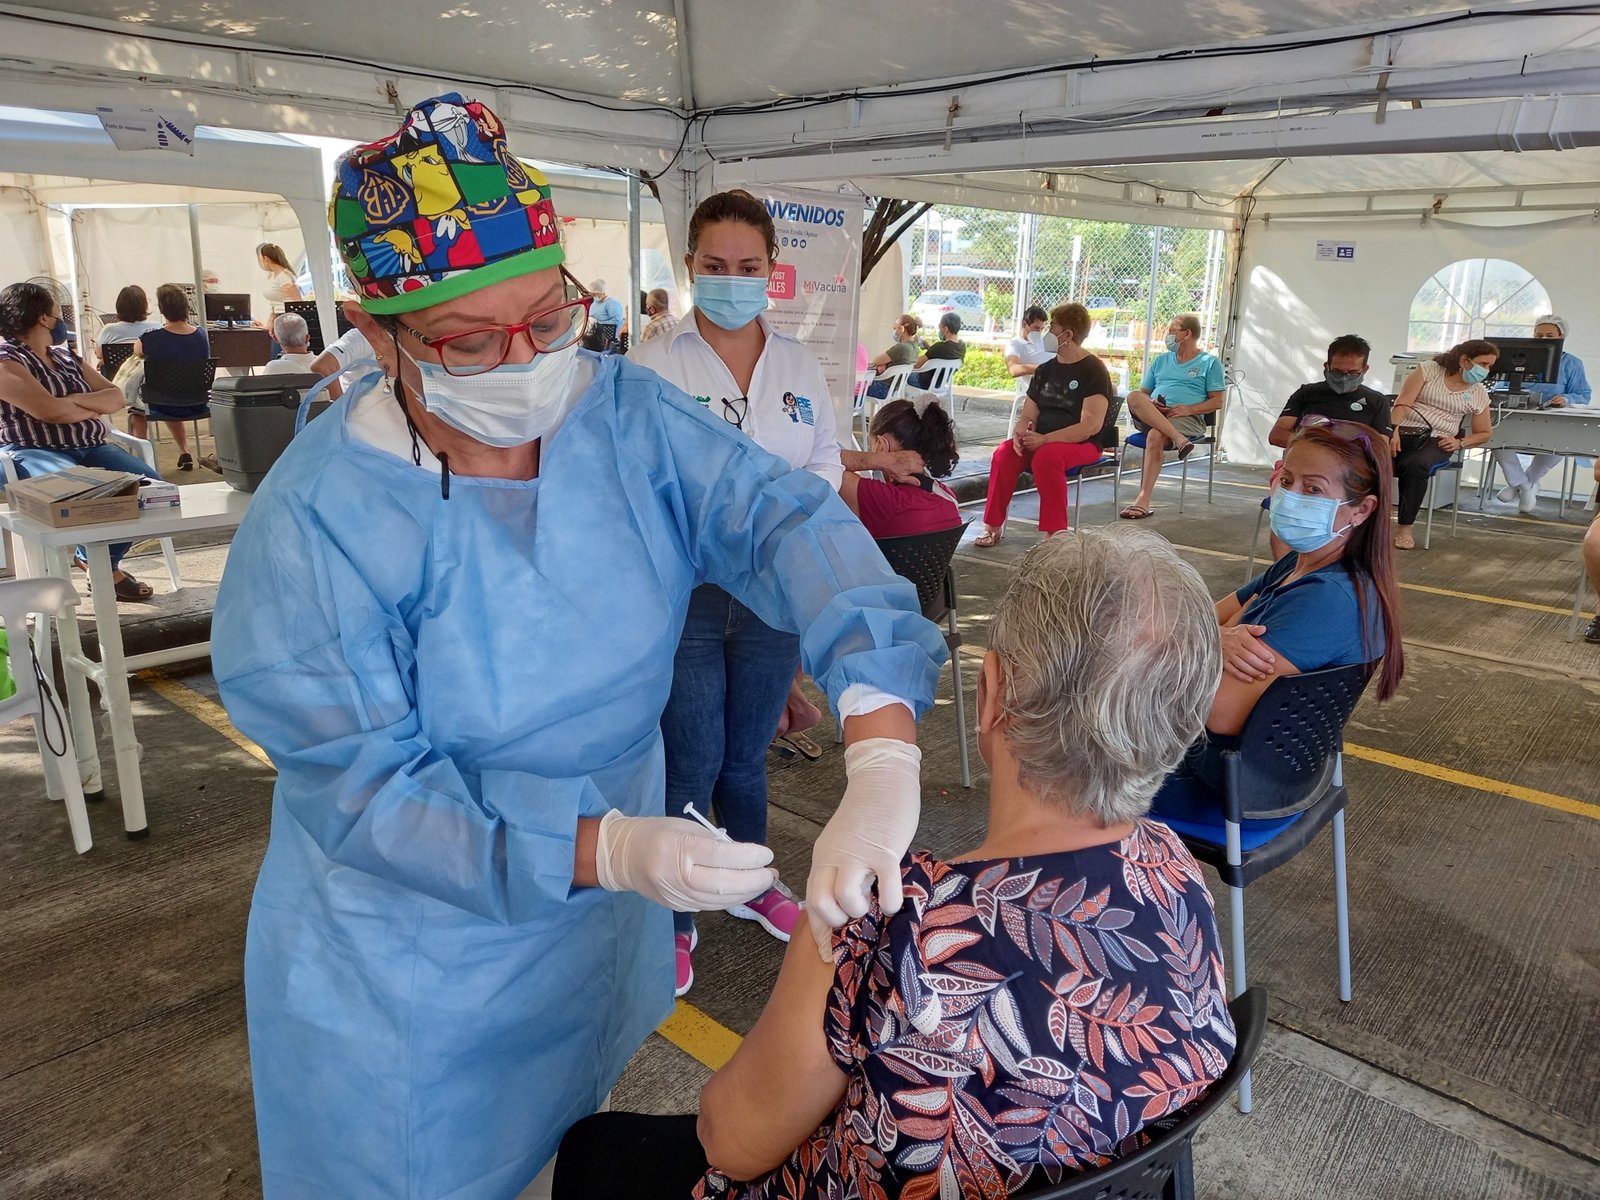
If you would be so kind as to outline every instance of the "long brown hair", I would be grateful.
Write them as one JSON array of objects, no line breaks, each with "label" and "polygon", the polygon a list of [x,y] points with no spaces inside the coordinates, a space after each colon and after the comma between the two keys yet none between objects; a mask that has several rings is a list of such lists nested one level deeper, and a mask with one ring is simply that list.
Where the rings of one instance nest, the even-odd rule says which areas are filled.
[{"label": "long brown hair", "polygon": [[1357,501],[1375,495],[1378,504],[1370,517],[1351,532],[1341,561],[1354,585],[1361,619],[1364,650],[1368,662],[1373,661],[1368,591],[1362,579],[1369,580],[1378,601],[1385,645],[1377,698],[1383,702],[1395,695],[1404,673],[1404,655],[1390,525],[1394,491],[1392,458],[1373,441],[1378,435],[1366,427],[1341,421],[1329,424],[1301,426],[1289,441],[1288,448],[1303,442],[1325,449],[1340,459],[1346,500]]},{"label": "long brown hair", "polygon": [[1461,361],[1463,357],[1473,359],[1485,355],[1499,355],[1498,347],[1492,342],[1482,339],[1468,339],[1433,357],[1433,361],[1453,376],[1462,373]]},{"label": "long brown hair", "polygon": [[293,270],[287,259],[284,251],[278,245],[270,243],[261,243],[256,249],[259,256],[264,258],[285,270]]},{"label": "long brown hair", "polygon": [[737,221],[755,228],[765,239],[769,261],[777,261],[778,242],[774,224],[764,204],[747,191],[735,189],[710,195],[698,205],[690,219],[687,236],[687,251],[692,255],[696,250],[701,232],[706,226],[724,221]]}]

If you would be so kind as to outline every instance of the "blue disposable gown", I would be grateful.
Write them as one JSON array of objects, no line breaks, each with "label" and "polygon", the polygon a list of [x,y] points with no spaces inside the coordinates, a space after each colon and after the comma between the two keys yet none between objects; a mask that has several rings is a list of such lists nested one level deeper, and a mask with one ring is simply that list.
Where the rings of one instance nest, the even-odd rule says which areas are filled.
[{"label": "blue disposable gown", "polygon": [[928,708],[945,651],[941,636],[838,497],[813,475],[792,470],[656,376],[613,358],[596,365],[593,382],[544,451],[540,478],[529,483],[456,477],[444,501],[437,474],[356,439],[347,428],[348,400],[305,428],[262,485],[233,544],[215,611],[213,661],[228,713],[277,766],[270,838],[249,918],[245,971],[250,1048],[266,1197],[439,1199],[513,1197],[547,1161],[568,1124],[595,1108],[672,1003],[671,914],[637,896],[571,886],[578,817],[663,812],[663,757],[658,729],[690,590],[705,580],[722,585],[772,626],[801,632],[805,667],[835,702],[848,684],[864,683]]}]

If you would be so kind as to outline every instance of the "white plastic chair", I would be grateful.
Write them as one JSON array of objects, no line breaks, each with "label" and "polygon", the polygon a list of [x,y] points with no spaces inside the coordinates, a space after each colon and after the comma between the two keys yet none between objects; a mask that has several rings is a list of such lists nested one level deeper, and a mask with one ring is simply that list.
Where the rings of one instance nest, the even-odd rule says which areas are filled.
[{"label": "white plastic chair", "polygon": [[[152,443],[116,429],[110,429],[107,434],[112,442],[121,445],[154,469],[156,465],[156,455]],[[160,542],[170,582],[174,592],[182,587],[177,556],[171,538],[161,538]],[[8,486],[21,478],[13,453],[0,452],[0,472]],[[12,538],[21,565],[26,562],[27,551],[18,538]],[[19,575],[44,573],[40,565],[31,568],[18,570]]]},{"label": "white plastic chair", "polygon": [[906,386],[906,380],[915,368],[910,364],[901,364],[887,367],[882,374],[876,377],[876,382],[888,382],[887,394],[880,399],[863,392],[863,414],[864,428],[869,429],[877,404],[890,402],[903,397]]},{"label": "white plastic chair", "polygon": [[858,449],[865,449],[868,430],[864,419],[864,410],[866,390],[877,377],[874,370],[868,368],[856,372],[852,412],[851,431],[852,437],[856,440]]},{"label": "white plastic chair", "polygon": [[943,361],[935,360],[927,363],[923,369],[929,376],[926,385],[918,390],[931,393],[937,397],[947,413],[953,415],[952,384],[953,376],[961,365],[960,361],[950,360]]},{"label": "white plastic chair", "polygon": [[63,706],[50,690],[40,691],[37,653],[29,637],[29,614],[41,614],[35,634],[42,644],[52,637],[50,618],[72,619],[79,598],[69,582],[56,576],[25,579],[0,580],[0,621],[8,635],[10,669],[17,689],[15,695],[0,701],[0,725],[25,718],[32,719],[44,771],[47,795],[64,795],[75,850],[81,855],[93,846],[84,795],[78,772],[76,750]]}]

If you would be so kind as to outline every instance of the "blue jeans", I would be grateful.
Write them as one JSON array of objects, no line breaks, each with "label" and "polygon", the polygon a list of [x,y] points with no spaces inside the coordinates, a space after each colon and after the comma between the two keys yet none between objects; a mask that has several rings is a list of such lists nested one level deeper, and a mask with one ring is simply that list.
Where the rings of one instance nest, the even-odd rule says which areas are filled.
[{"label": "blue jeans", "polygon": [[[28,447],[17,445],[0,445],[0,450],[8,451],[16,457],[19,477],[25,478],[53,473],[75,466],[86,466],[140,474],[154,478],[161,478],[160,474],[141,459],[115,445],[104,444],[92,448],[51,449]],[[119,543],[109,546],[112,569],[116,569],[132,543]]]},{"label": "blue jeans", "polygon": [[[766,754],[783,712],[800,657],[798,635],[771,628],[719,587],[704,584],[693,593],[675,659],[673,685],[661,722],[665,751],[667,816],[682,816],[687,803],[725,828],[733,840],[765,843],[767,831]],[[676,931],[685,933],[693,926],[690,914],[677,914]]]}]

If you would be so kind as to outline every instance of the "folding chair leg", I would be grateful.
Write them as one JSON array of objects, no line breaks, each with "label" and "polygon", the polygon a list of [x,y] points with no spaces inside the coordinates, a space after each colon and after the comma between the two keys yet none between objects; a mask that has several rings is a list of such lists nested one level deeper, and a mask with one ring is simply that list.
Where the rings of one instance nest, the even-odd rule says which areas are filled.
[{"label": "folding chair leg", "polygon": [[1162,1200],[1196,1200],[1196,1196],[1193,1171],[1192,1139],[1186,1139],[1173,1171],[1163,1188]]},{"label": "folding chair leg", "polygon": [[182,584],[178,561],[172,539],[168,538],[161,538],[162,551],[172,588],[176,591],[181,589]]},{"label": "folding chair leg", "polygon": [[1210,448],[1210,454],[1208,458],[1208,483],[1207,498],[1208,504],[1214,504],[1214,467],[1217,453],[1221,444],[1217,441],[1213,441]]},{"label": "folding chair leg", "polygon": [[1256,573],[1254,569],[1262,524],[1267,515],[1266,510],[1258,508],[1257,517],[1253,534],[1244,582],[1248,583],[1254,578]]},{"label": "folding chair leg", "polygon": [[1460,507],[1460,493],[1462,469],[1454,471],[1455,480],[1452,503],[1452,513],[1451,538],[1457,537],[1458,530]]},{"label": "folding chair leg", "polygon": [[1436,482],[1436,476],[1431,476],[1429,480],[1424,500],[1424,504],[1427,509],[1423,547],[1426,551],[1431,548],[1431,533],[1433,522],[1433,504],[1435,496]]},{"label": "folding chair leg", "polygon": [[1582,619],[1583,604],[1588,582],[1586,564],[1580,553],[1578,568],[1578,582],[1576,587],[1572,613],[1569,624],[1566,640],[1570,643],[1577,640]]},{"label": "folding chair leg", "polygon": [[[1232,961],[1233,995],[1238,996],[1247,989],[1244,913],[1244,888],[1230,885],[1228,889],[1230,916],[1230,953]],[[1225,823],[1227,863],[1236,867],[1242,862],[1241,827],[1235,822],[1228,819]],[[1250,1077],[1248,1073],[1241,1079],[1238,1095],[1238,1107],[1241,1114],[1249,1114],[1253,1103]]]},{"label": "folding chair leg", "polygon": [[1332,819],[1338,948],[1339,994],[1341,1002],[1349,1002],[1352,996],[1348,899],[1348,884],[1346,870],[1345,813],[1341,809]]},{"label": "folding chair leg", "polygon": [[970,771],[967,726],[965,717],[964,692],[960,662],[960,652],[959,647],[951,651],[955,708],[962,770],[962,787],[968,789],[972,787]]},{"label": "folding chair leg", "polygon": [[1180,498],[1179,503],[1178,510],[1180,514],[1184,512],[1184,506],[1186,494],[1188,467],[1188,459],[1186,458],[1181,460]]}]

